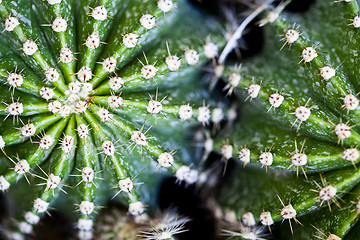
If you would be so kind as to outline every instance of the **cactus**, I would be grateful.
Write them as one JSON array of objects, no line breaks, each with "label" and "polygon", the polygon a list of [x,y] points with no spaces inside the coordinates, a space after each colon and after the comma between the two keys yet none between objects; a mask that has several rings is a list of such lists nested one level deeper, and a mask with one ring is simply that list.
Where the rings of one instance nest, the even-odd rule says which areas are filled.
[{"label": "cactus", "polygon": [[238,237],[242,239],[272,239],[272,231],[277,239],[358,239],[360,205],[359,151],[358,147],[360,142],[358,95],[360,90],[358,53],[359,49],[359,2],[355,0],[338,1],[316,0],[308,11],[302,14],[296,14],[283,11],[286,2],[267,10],[259,22],[264,31],[265,45],[260,54],[240,63],[229,63],[225,68],[224,78],[226,82],[225,91],[230,95],[234,93],[244,103],[238,121],[226,128],[214,141],[214,149],[222,155],[223,162],[233,158],[237,160],[234,176],[222,184],[218,199],[225,212],[223,234],[232,237]]},{"label": "cactus", "polygon": [[43,214],[51,214],[52,208],[71,213],[81,239],[90,239],[97,212],[108,200],[113,199],[127,205],[129,214],[136,216],[152,212],[158,180],[165,173],[175,173],[179,180],[191,183],[197,180],[197,171],[189,165],[192,159],[188,149],[190,145],[187,141],[189,130],[201,123],[205,125],[209,123],[211,114],[208,104],[215,104],[217,100],[212,100],[199,78],[198,72],[206,61],[215,57],[224,40],[219,30],[220,24],[217,20],[195,9],[184,0],[104,0],[100,1],[74,0],[23,0],[15,1],[2,0],[0,4],[0,15],[5,20],[0,39],[0,101],[0,147],[2,151],[0,158],[0,189],[14,201],[16,222],[15,227],[20,234],[29,234]]}]

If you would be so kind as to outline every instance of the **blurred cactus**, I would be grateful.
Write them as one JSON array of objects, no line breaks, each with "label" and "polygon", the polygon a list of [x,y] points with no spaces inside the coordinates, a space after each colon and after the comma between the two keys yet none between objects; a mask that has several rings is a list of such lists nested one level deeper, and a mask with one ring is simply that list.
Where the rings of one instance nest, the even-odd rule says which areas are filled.
[{"label": "blurred cactus", "polygon": [[227,64],[224,75],[226,83],[225,91],[230,95],[235,93],[240,101],[246,101],[242,106],[239,121],[227,127],[214,141],[214,149],[220,153],[224,161],[234,157],[238,162],[233,178],[223,183],[219,195],[219,202],[225,212],[223,233],[228,236],[243,239],[272,239],[271,229],[276,232],[275,239],[358,239],[360,205],[359,190],[359,147],[360,140],[358,91],[360,91],[359,77],[359,2],[355,0],[337,1],[317,0],[306,13],[299,14],[283,12],[286,2],[267,10],[259,22],[259,26],[264,26],[265,44],[261,54],[245,60],[242,64]]},{"label": "blurred cactus", "polygon": [[143,215],[155,200],[157,178],[164,171],[176,174],[179,180],[191,183],[197,180],[197,172],[190,167],[191,159],[188,140],[189,130],[200,123],[205,125],[211,122],[211,110],[208,104],[217,104],[216,100],[210,99],[205,86],[200,82],[198,73],[204,62],[217,56],[218,50],[224,42],[218,21],[194,9],[184,0],[105,0],[101,1],[73,0],[23,0],[15,1],[2,0],[0,4],[0,14],[4,21],[0,42],[0,101],[0,147],[2,151],[0,158],[0,189],[14,201],[16,224],[20,234],[30,234],[42,215],[54,208],[75,213],[75,227],[79,229],[79,239],[91,239],[94,221],[97,212],[106,201],[114,198],[128,205],[128,212],[135,217]]}]

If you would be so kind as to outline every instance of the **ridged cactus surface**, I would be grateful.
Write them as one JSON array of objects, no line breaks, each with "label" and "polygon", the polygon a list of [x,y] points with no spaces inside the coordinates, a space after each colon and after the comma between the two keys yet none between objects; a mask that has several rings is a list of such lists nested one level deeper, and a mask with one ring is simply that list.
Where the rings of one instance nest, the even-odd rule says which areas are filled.
[{"label": "ridged cactus surface", "polygon": [[219,202],[226,209],[224,235],[248,239],[272,239],[271,228],[276,234],[275,239],[358,239],[360,204],[360,170],[358,165],[359,159],[360,130],[359,121],[359,50],[360,37],[359,2],[354,0],[344,1],[316,0],[307,12],[299,14],[283,11],[283,3],[263,14],[259,23],[264,29],[264,48],[260,54],[241,63],[228,64],[225,71],[226,88],[229,94],[236,94],[240,101],[245,101],[240,114],[239,121],[228,127],[215,141],[215,148],[226,162],[229,158],[237,159],[238,165],[232,179],[223,184],[219,196]]},{"label": "ridged cactus surface", "polygon": [[209,104],[214,104],[216,100],[211,100],[197,73],[204,62],[215,57],[223,41],[217,21],[196,10],[185,1],[157,0],[46,0],[21,0],[17,1],[3,0],[0,4],[0,14],[4,22],[0,38],[0,147],[2,151],[0,158],[0,189],[14,201],[16,221],[15,228],[22,234],[29,234],[42,215],[47,214],[53,209],[75,212],[75,227],[79,229],[79,239],[91,239],[94,220],[101,207],[110,199],[119,200],[128,206],[130,215],[141,217],[154,203],[158,176],[165,172],[175,173],[180,181],[193,182],[197,180],[197,172],[189,166],[191,158],[187,148],[190,144],[186,141],[191,127],[211,122]]}]

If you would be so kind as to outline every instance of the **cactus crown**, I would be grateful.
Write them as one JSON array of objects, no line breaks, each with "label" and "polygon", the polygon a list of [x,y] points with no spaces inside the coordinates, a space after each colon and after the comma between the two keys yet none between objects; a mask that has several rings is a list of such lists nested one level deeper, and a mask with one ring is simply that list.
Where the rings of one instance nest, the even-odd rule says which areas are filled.
[{"label": "cactus crown", "polygon": [[[106,200],[115,197],[128,205],[130,215],[141,217],[154,199],[155,176],[167,170],[176,174],[180,181],[193,182],[197,180],[197,172],[188,167],[189,152],[185,150],[186,130],[200,122],[206,124],[211,121],[208,96],[202,84],[198,81],[196,73],[204,61],[215,57],[223,39],[218,30],[220,26],[216,21],[193,9],[185,1],[160,0],[132,1],[126,0],[79,1],[71,0],[19,0],[16,5],[12,1],[2,0],[0,4],[0,14],[4,21],[0,42],[0,117],[0,147],[2,151],[0,158],[0,190],[10,192],[17,203],[18,226],[21,233],[28,234],[42,215],[63,203],[62,209],[76,210],[79,238],[90,239],[96,213]],[[64,202],[74,203],[65,206]]]}]

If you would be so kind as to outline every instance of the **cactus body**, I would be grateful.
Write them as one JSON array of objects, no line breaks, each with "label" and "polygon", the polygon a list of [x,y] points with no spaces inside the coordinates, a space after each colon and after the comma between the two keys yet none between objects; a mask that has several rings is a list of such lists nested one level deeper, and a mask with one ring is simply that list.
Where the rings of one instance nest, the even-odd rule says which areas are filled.
[{"label": "cactus body", "polygon": [[[193,9],[186,1],[157,0],[137,1],[120,0],[112,1],[38,0],[32,1],[22,0],[16,2],[4,0],[0,4],[0,14],[5,21],[3,31],[0,37],[0,93],[0,147],[2,151],[0,158],[0,189],[9,193],[16,203],[16,212],[20,233],[29,234],[42,215],[48,213],[53,208],[76,212],[76,227],[80,230],[79,237],[85,239],[91,238],[94,218],[99,209],[109,199],[116,198],[129,206],[129,213],[135,216],[143,214],[154,202],[156,179],[164,172],[175,172],[190,161],[190,155],[186,148],[187,130],[200,122],[204,124],[211,120],[207,106],[209,96],[197,75],[201,66],[210,56],[204,45],[209,41],[216,42],[214,53],[223,41],[218,31],[218,22]],[[190,168],[186,173],[182,173],[182,180],[193,181],[194,173],[189,177]]]},{"label": "cactus body", "polygon": [[[246,231],[261,233],[264,229],[260,230],[253,224],[248,224],[246,212],[251,212],[260,226],[281,229],[281,239],[289,239],[293,232],[293,239],[356,239],[354,231],[359,228],[357,223],[359,215],[358,202],[359,187],[358,148],[360,142],[358,97],[359,87],[358,75],[359,27],[358,23],[359,5],[358,1],[319,1],[314,3],[310,10],[303,15],[281,12],[282,6],[269,10],[259,24],[264,25],[265,37],[265,46],[260,55],[243,62],[241,68],[229,65],[226,70],[227,89],[246,101],[239,120],[234,126],[230,126],[215,141],[215,148],[226,160],[232,157],[239,160],[239,166],[231,183],[225,184],[220,195],[220,203],[235,211],[236,215],[242,219],[242,231],[230,229],[224,231],[231,236],[241,236],[249,240],[245,235]],[[282,225],[273,223],[285,221]]]}]

